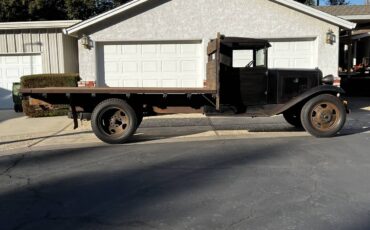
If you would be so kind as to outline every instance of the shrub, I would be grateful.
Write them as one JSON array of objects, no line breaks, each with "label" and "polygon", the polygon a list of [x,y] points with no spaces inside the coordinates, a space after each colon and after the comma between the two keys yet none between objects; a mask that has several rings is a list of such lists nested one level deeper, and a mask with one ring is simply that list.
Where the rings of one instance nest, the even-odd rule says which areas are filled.
[{"label": "shrub", "polygon": [[77,87],[77,84],[80,79],[79,74],[73,74],[46,74],[30,75],[21,77],[21,88],[36,88],[55,87]]},{"label": "shrub", "polygon": [[[30,75],[21,77],[21,88],[34,88],[57,87],[77,87],[77,84],[80,79],[79,74],[71,73],[73,74],[46,74]],[[69,105],[59,105],[41,106],[29,105],[28,99],[23,99],[22,104],[23,110],[26,115],[30,117],[43,117],[58,116],[67,115],[69,111]]]}]

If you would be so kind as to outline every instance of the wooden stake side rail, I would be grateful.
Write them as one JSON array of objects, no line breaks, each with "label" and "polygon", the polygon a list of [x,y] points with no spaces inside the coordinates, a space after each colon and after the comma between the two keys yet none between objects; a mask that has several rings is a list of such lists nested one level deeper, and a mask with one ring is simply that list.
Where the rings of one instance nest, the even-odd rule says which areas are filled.
[{"label": "wooden stake side rail", "polygon": [[46,88],[26,88],[20,89],[20,93],[25,94],[216,94],[218,91],[205,88],[129,88],[107,87],[86,88],[82,87],[50,87]]}]

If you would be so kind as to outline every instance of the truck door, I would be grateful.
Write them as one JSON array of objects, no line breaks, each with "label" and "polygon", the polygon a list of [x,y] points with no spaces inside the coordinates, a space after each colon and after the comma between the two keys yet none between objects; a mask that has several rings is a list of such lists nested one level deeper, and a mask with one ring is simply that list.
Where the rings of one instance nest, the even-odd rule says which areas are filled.
[{"label": "truck door", "polygon": [[240,85],[240,93],[242,102],[245,106],[258,105],[263,105],[267,104],[268,75],[267,66],[267,54],[266,49],[263,48],[259,49],[237,50],[233,50],[233,68],[237,69]]}]

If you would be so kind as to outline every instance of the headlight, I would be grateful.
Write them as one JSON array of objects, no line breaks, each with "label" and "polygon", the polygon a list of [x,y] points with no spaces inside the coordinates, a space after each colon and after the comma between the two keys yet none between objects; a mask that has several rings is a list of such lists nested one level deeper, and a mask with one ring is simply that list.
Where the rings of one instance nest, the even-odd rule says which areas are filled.
[{"label": "headlight", "polygon": [[334,79],[335,79],[333,75],[328,75],[326,76],[321,79],[321,83],[325,85],[333,85],[334,83]]}]

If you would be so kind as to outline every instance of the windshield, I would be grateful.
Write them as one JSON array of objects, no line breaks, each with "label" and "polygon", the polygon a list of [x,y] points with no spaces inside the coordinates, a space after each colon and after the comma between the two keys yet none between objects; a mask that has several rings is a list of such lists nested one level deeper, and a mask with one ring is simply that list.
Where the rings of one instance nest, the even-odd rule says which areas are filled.
[{"label": "windshield", "polygon": [[233,68],[243,68],[250,67],[248,68],[261,67],[266,67],[266,53],[264,48],[260,49],[256,49],[250,50],[252,49],[244,50],[233,50]]},{"label": "windshield", "polygon": [[260,49],[256,51],[256,62],[255,66],[258,67],[264,67],[266,66],[265,59],[266,61],[265,55],[266,51],[265,53],[265,49]]}]

